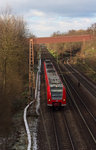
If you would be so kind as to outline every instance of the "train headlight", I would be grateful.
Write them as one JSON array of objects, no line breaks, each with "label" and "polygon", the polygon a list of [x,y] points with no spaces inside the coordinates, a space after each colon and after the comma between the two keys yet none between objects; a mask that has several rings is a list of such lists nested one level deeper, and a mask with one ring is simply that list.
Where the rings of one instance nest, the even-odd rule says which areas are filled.
[{"label": "train headlight", "polygon": [[62,100],[65,101],[65,99]]},{"label": "train headlight", "polygon": [[50,98],[49,101],[51,101]]}]

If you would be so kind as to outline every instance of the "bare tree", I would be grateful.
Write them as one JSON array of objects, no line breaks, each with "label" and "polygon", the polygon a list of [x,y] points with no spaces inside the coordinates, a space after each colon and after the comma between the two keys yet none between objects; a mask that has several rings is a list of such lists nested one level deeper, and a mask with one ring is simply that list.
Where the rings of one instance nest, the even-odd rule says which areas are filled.
[{"label": "bare tree", "polygon": [[[12,113],[10,113],[14,110],[18,110],[16,109],[21,105],[21,101],[24,97],[22,96],[24,91],[25,86],[24,84],[28,82],[27,78],[25,78],[28,74],[28,42],[26,39],[26,25],[23,19],[23,17],[14,16],[10,10],[9,8],[1,12],[0,19],[0,120],[2,123],[0,126],[0,131],[3,131],[2,128],[4,129],[5,125],[6,126],[6,130],[9,128],[11,120]],[[2,118],[7,117],[4,119]]]}]

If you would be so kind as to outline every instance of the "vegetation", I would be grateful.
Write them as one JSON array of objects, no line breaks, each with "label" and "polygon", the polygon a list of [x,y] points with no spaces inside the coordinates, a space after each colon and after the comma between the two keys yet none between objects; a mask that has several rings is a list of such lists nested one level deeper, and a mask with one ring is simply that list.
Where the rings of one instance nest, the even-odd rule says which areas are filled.
[{"label": "vegetation", "polygon": [[[29,40],[26,38],[34,37],[34,35],[29,34],[27,30],[25,20],[24,22],[23,17],[13,15],[10,9],[8,8],[0,14],[0,144],[0,149],[10,149],[10,145],[15,142],[14,141],[16,132],[16,130],[14,134],[14,131],[17,125],[15,124],[13,119],[20,110],[23,110],[28,101],[29,87],[29,79],[28,81],[29,75],[29,67],[28,63],[29,59]],[[35,51],[34,56],[35,54],[35,64],[37,64],[38,58],[37,60],[39,46],[37,45],[35,46],[34,47]],[[35,65],[35,73],[37,65]]]},{"label": "vegetation", "polygon": [[12,127],[8,124],[11,124],[11,119],[13,114],[22,108],[26,102],[26,96],[28,89],[28,42],[26,39],[27,32],[26,29],[26,25],[22,17],[17,17],[11,14],[11,13],[10,9],[6,9],[5,11],[1,13],[0,18],[0,134],[4,134],[4,130],[7,135],[6,129],[8,131],[9,131],[9,127]]},{"label": "vegetation", "polygon": [[86,45],[81,49],[80,53],[77,53],[75,57],[73,59],[74,64],[75,62],[74,67],[75,67],[81,71],[87,76],[91,79],[96,82],[96,41],[95,43],[96,39],[93,40],[84,44]]},{"label": "vegetation", "polygon": [[[9,7],[7,9],[3,11],[0,15],[0,137],[1,135],[4,137],[8,137],[12,130],[12,121],[13,115],[24,108],[27,103],[28,99],[29,85],[29,79],[28,81],[29,75],[29,68],[28,64],[29,58],[29,42],[27,38],[31,37],[31,38],[35,36],[30,34],[29,34],[27,30],[25,20],[24,22],[23,17],[13,15]],[[39,46],[37,45],[35,46],[34,47],[35,51],[34,56],[35,54],[35,64],[37,64],[38,58],[37,60]],[[1,146],[0,149],[2,149]]]},{"label": "vegetation", "polygon": [[72,35],[80,35],[89,34],[94,35],[95,38],[92,41],[88,42],[75,42],[77,43],[73,42],[69,43],[53,44],[47,44],[47,47],[48,49],[51,53],[57,60],[58,57],[58,60],[64,62],[62,63],[66,63],[67,60],[69,60],[76,68],[84,73],[93,80],[96,81],[96,23],[95,23],[91,25],[91,27],[86,30],[71,30],[67,33],[66,34],[64,33],[57,32],[53,33],[52,37],[53,36],[60,36],[65,35],[63,36]]}]

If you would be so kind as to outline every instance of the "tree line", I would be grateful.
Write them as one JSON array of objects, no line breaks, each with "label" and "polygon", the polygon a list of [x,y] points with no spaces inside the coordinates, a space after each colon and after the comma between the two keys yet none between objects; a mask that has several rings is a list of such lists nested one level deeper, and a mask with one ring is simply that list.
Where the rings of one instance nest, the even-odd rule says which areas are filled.
[{"label": "tree line", "polygon": [[27,40],[26,39],[28,32],[26,29],[26,24],[22,17],[13,15],[9,8],[3,11],[0,16],[0,133],[7,133],[6,131],[10,125],[12,115],[17,111],[22,108],[22,107],[26,102],[26,92],[28,92],[28,44],[29,44]]}]

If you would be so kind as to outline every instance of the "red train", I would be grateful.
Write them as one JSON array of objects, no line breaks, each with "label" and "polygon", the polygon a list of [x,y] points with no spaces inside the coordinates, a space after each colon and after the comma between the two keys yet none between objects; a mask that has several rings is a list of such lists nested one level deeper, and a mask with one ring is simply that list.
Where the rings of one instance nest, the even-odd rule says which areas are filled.
[{"label": "red train", "polygon": [[47,92],[47,105],[50,106],[66,106],[66,90],[63,84],[60,79],[60,77],[59,77],[55,68],[51,61],[48,59],[44,61],[44,69],[45,77]]}]

